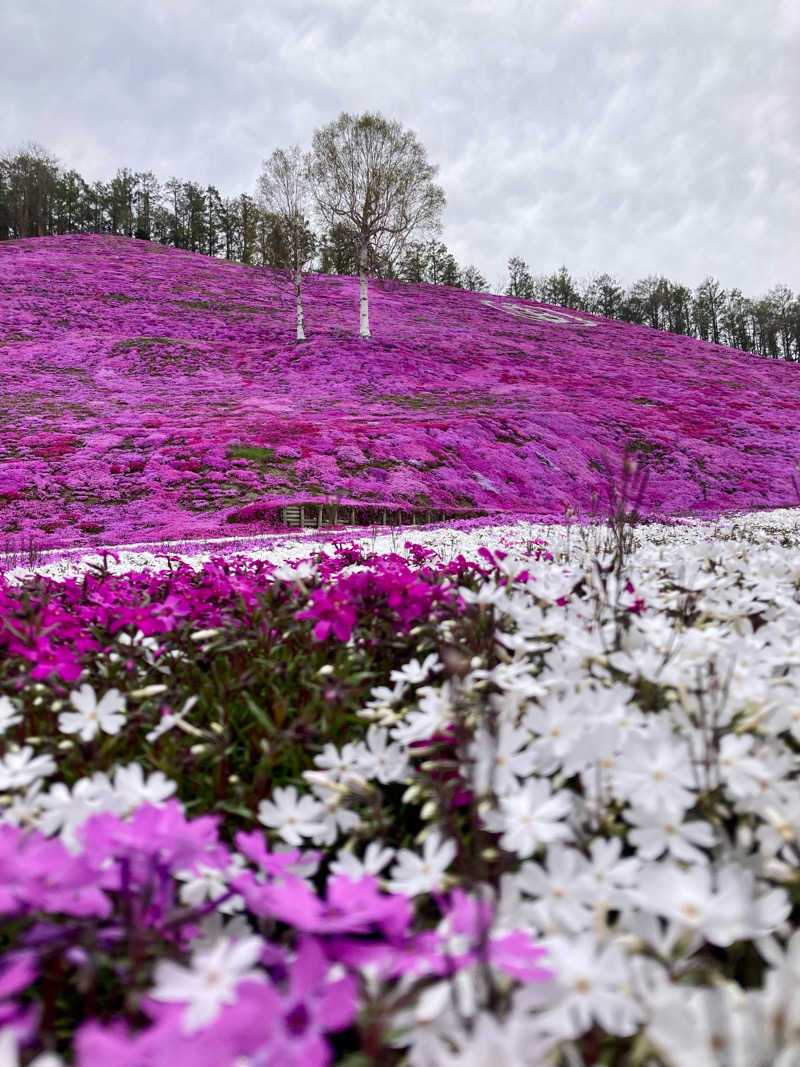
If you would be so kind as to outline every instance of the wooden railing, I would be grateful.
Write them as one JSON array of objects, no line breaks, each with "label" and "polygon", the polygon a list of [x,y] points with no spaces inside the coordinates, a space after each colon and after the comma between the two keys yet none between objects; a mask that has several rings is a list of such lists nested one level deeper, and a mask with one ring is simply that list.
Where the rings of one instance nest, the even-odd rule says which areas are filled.
[{"label": "wooden railing", "polygon": [[381,506],[364,504],[355,506],[336,504],[307,503],[286,505],[278,509],[280,522],[288,527],[319,528],[334,526],[391,525],[425,525],[453,519],[462,519],[479,517],[487,514],[486,510],[474,509],[410,508],[389,508]]}]

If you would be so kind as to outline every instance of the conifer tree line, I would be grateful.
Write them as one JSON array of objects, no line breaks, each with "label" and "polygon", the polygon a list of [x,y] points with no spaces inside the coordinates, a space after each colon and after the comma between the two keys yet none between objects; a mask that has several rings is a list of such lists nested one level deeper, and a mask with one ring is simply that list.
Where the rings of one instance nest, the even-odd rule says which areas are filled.
[{"label": "conifer tree line", "polygon": [[[487,292],[491,290],[477,266],[462,267],[434,232],[426,240],[410,239],[393,248],[390,242],[371,242],[360,249],[352,221],[329,211],[325,228],[315,232],[304,215],[298,228],[286,227],[287,216],[265,194],[264,174],[256,191],[225,198],[215,186],[174,178],[161,182],[154,173],[120,169],[110,182],[88,182],[75,170],[65,170],[54,156],[40,146],[34,145],[0,156],[0,240],[73,233],[105,233],[138,238],[254,266],[272,266],[297,271],[316,268],[324,273],[358,275],[365,265],[360,255],[368,256],[368,271],[373,276]],[[694,289],[661,276],[649,275],[626,288],[605,272],[587,280],[575,280],[564,265],[555,274],[534,274],[522,257],[509,258],[507,278],[496,287],[504,295],[548,303],[690,336],[778,359],[800,361],[800,298],[787,285],[776,285],[760,298],[747,297],[737,288],[726,290],[711,276]]]},{"label": "conifer tree line", "polygon": [[776,285],[760,299],[747,298],[737,287],[726,291],[716,279],[708,277],[694,290],[661,276],[646,276],[625,290],[612,275],[604,273],[588,280],[578,281],[571,276],[565,265],[551,275],[533,275],[524,260],[515,256],[508,261],[508,279],[503,292],[508,295],[601,315],[607,318],[636,323],[778,359],[800,362],[800,294],[794,295],[788,285]]}]

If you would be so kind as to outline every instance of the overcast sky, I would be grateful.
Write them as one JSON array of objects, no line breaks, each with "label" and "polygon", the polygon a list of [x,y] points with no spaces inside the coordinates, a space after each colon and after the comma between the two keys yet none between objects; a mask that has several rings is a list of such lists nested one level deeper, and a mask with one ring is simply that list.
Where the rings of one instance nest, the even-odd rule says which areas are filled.
[{"label": "overcast sky", "polygon": [[521,255],[536,274],[567,265],[578,278],[608,270],[626,284],[652,273],[695,286],[708,274],[755,297],[781,281],[800,291],[800,0],[271,0],[0,0],[0,151],[35,140],[90,180],[110,178],[122,166],[216,185],[225,196],[254,191],[261,162],[275,147],[309,143],[313,131],[342,112],[380,111],[417,132],[447,194],[443,238],[462,264],[475,263],[494,287],[503,277],[509,255]]}]

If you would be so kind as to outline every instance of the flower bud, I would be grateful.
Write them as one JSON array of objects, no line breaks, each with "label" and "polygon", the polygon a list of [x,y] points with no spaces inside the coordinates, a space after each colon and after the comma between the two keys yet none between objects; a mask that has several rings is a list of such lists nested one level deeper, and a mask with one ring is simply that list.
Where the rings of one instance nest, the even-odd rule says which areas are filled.
[{"label": "flower bud", "polygon": [[136,690],[129,692],[128,696],[132,699],[138,700],[161,694],[167,691],[168,687],[163,684],[153,684]]},{"label": "flower bud", "polygon": [[190,635],[190,640],[194,642],[198,642],[218,636],[220,632],[219,629],[208,629],[197,631]]}]

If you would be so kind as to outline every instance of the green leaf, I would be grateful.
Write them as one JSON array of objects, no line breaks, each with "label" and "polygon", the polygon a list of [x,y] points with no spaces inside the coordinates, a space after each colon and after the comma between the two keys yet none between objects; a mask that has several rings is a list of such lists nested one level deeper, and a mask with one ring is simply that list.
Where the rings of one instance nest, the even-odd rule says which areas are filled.
[{"label": "green leaf", "polygon": [[243,696],[248,707],[254,717],[267,733],[272,734],[276,733],[276,728],[275,724],[266,712],[257,705],[248,692],[243,692]]},{"label": "green leaf", "polygon": [[250,809],[237,805],[226,802],[218,802],[216,807],[224,811],[247,819],[251,819],[255,818],[255,813]]},{"label": "green leaf", "polygon": [[362,1052],[353,1052],[337,1063],[336,1067],[370,1067],[371,1060]]}]

